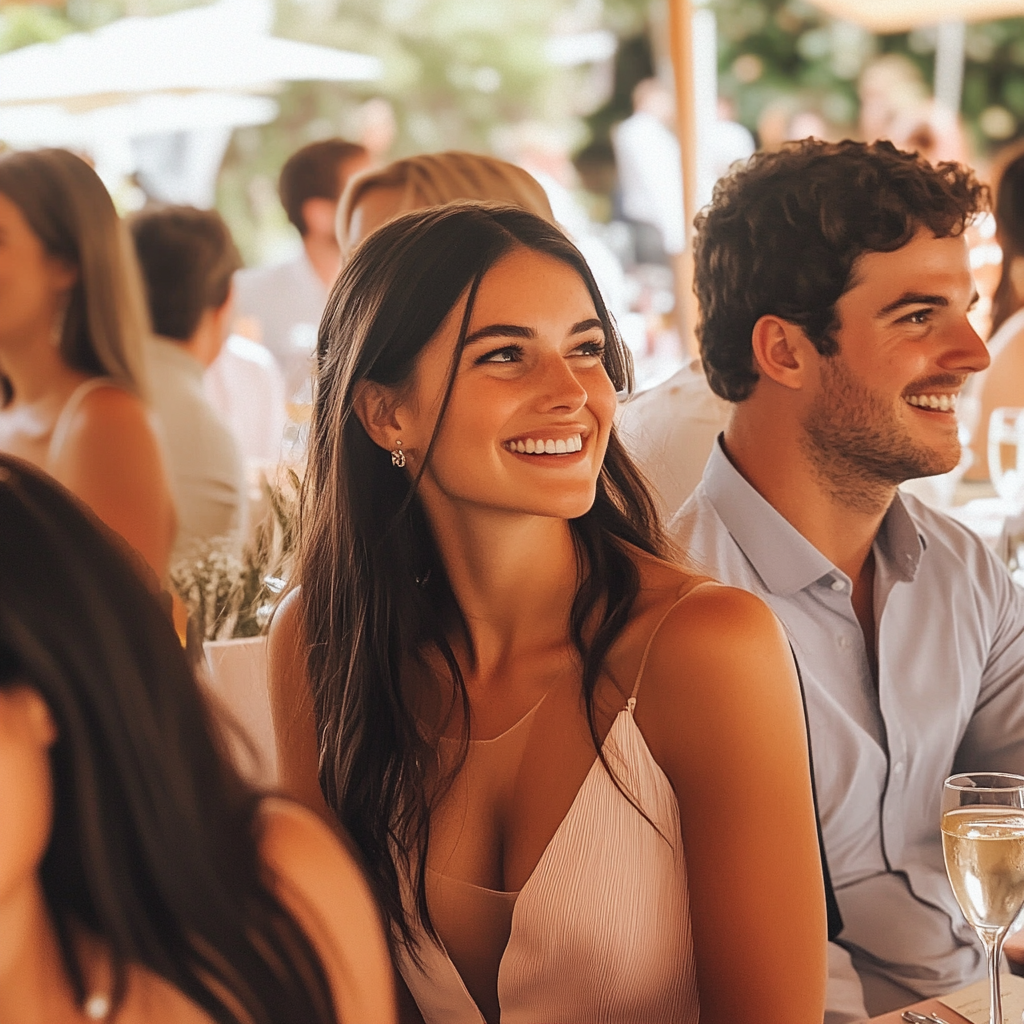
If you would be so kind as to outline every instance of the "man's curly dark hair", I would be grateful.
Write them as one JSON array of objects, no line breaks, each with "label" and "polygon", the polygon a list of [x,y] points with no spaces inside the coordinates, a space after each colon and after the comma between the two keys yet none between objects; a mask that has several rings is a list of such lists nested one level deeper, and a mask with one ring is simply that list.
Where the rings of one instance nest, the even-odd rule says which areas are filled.
[{"label": "man's curly dark hair", "polygon": [[902,152],[886,141],[867,144],[851,141],[829,143],[808,139],[774,152],[757,153],[744,167],[717,183],[711,204],[696,217],[695,287],[700,309],[698,335],[703,365],[713,391],[734,403],[749,397],[758,380],[750,341],[757,319],[770,313],[799,326],[824,357],[838,353],[836,301],[853,285],[857,259],[868,252],[895,252],[924,227],[938,237],[958,236],[988,204],[988,191],[967,167],[948,161],[934,167],[916,154]]}]

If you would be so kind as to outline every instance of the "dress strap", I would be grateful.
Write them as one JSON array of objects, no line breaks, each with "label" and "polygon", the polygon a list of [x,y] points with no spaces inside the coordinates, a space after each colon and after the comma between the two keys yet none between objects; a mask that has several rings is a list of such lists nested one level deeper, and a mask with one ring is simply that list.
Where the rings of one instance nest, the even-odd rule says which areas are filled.
[{"label": "dress strap", "polygon": [[674,601],[657,622],[645,646],[631,694],[627,702],[628,709],[631,713],[635,710],[636,698],[651,648],[656,637],[662,626],[669,616],[681,602],[687,598],[698,587],[710,580],[701,577],[693,586],[688,587],[686,591]]},{"label": "dress strap", "polygon": [[52,432],[47,454],[47,461],[51,465],[59,455],[67,439],[73,419],[81,404],[90,393],[104,387],[119,387],[107,377],[98,376],[87,379],[77,386],[66,401],[57,418]]}]

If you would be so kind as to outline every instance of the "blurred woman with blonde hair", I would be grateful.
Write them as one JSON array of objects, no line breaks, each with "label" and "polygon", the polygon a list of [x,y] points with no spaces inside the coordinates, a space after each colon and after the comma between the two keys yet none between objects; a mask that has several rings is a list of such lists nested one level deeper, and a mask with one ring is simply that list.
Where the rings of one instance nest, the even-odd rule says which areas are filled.
[{"label": "blurred woman with blonde hair", "polygon": [[90,506],[97,516],[129,542],[159,578],[164,576],[177,523],[159,445],[148,416],[142,344],[149,327],[139,274],[131,248],[107,190],[89,164],[64,149],[45,149],[7,154],[0,161],[0,453],[14,454],[45,470]]},{"label": "blurred woman with blonde hair", "polygon": [[359,243],[377,228],[400,214],[427,207],[438,206],[459,200],[493,201],[512,204],[554,223],[554,218],[548,198],[542,186],[528,172],[512,163],[489,156],[457,151],[447,151],[433,154],[422,154],[397,160],[381,168],[365,172],[351,179],[339,202],[336,224],[336,232],[344,259],[348,258]]}]

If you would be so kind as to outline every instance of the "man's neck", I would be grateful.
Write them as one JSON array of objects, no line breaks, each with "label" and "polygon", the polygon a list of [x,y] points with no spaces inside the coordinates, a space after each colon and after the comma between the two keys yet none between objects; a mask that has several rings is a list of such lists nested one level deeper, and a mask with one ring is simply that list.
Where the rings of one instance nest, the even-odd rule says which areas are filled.
[{"label": "man's neck", "polygon": [[873,486],[863,500],[851,501],[845,491],[826,476],[808,455],[798,436],[785,436],[785,429],[750,423],[734,414],[725,434],[725,453],[735,468],[762,496],[816,548],[856,584],[864,572],[868,557],[885,515],[895,495],[895,486]]},{"label": "man's neck", "polygon": [[317,276],[327,289],[331,288],[339,272],[341,255],[339,247],[335,238],[325,238],[309,233],[303,239],[303,244],[307,257]]}]

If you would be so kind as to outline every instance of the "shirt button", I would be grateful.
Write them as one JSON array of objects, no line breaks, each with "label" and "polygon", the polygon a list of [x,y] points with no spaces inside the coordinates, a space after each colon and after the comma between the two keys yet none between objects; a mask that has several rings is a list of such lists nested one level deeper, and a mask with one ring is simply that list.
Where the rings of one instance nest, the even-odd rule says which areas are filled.
[{"label": "shirt button", "polygon": [[904,768],[904,764],[902,761],[898,761],[893,764],[892,769],[894,775],[902,775]]},{"label": "shirt button", "polygon": [[849,638],[845,636],[840,636],[838,641],[840,648],[847,649],[851,646],[851,642]]},{"label": "shirt button", "polygon": [[836,580],[831,583],[831,588],[833,591],[840,592],[844,591],[847,585],[841,580]]}]

